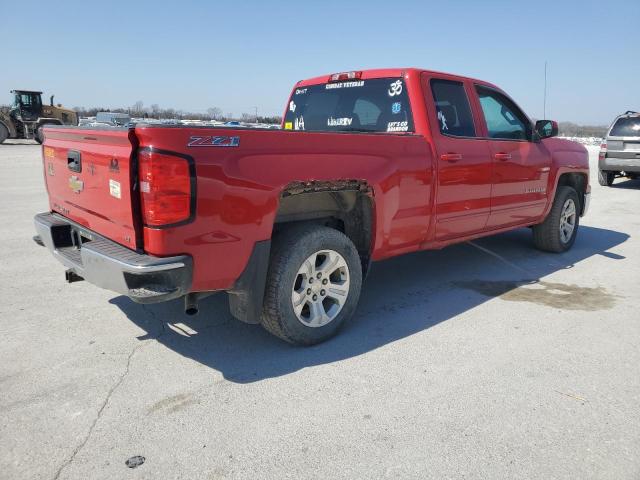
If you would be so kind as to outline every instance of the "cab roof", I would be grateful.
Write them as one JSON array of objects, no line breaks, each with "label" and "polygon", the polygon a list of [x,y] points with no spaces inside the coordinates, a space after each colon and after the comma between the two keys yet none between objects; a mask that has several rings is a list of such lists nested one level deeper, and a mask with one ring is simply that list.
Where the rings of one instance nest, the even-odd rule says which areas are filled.
[{"label": "cab roof", "polygon": [[13,90],[9,93],[16,93],[23,94],[21,93],[32,94],[41,94],[44,92],[39,91],[23,90],[15,89],[17,90]]},{"label": "cab roof", "polygon": [[[435,74],[459,80],[468,80],[501,90],[497,86],[485,81],[469,77],[443,72],[412,67],[406,68],[371,69],[363,70],[359,70],[355,69],[351,71],[361,72],[360,80],[395,77],[401,77],[405,75],[418,75],[422,73],[426,73]],[[347,73],[346,72],[336,72],[299,81],[296,85],[297,87],[314,85],[327,83],[331,75],[338,73]]]}]

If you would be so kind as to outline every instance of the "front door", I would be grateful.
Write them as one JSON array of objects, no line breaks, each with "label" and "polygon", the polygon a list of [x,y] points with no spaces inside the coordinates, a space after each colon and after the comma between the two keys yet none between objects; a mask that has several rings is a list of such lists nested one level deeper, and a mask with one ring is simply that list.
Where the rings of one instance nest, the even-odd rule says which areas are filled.
[{"label": "front door", "polygon": [[491,157],[487,140],[477,137],[477,130],[470,105],[468,87],[462,82],[425,75],[423,77],[423,84],[426,100],[436,154],[437,172],[436,215],[435,240],[444,240],[460,237],[481,231],[485,228],[490,212],[491,184]]},{"label": "front door", "polygon": [[491,229],[526,223],[541,216],[547,203],[547,188],[550,171],[551,155],[542,142],[534,138],[532,125],[528,118],[511,99],[494,89],[482,86],[476,86],[479,101],[486,125],[487,135],[493,159],[493,184],[491,198],[491,212],[487,225]]}]

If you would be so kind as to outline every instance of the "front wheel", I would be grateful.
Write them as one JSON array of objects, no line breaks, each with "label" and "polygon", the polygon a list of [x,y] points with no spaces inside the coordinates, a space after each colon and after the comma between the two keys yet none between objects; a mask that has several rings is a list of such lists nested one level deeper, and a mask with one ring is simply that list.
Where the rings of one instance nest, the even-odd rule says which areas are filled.
[{"label": "front wheel", "polygon": [[533,226],[533,233],[534,242],[537,248],[546,251],[557,253],[565,252],[571,248],[576,238],[579,226],[580,201],[577,193],[572,187],[566,186],[560,186],[557,191],[551,210],[543,223]]},{"label": "front wheel", "polygon": [[600,170],[598,170],[598,181],[601,186],[610,186],[612,185],[615,178],[615,172],[606,171]]},{"label": "front wheel", "polygon": [[356,309],[362,282],[362,269],[357,250],[349,238],[337,230],[322,226],[308,225],[299,227],[293,227],[280,233],[275,239],[268,274],[261,323],[265,329],[287,342],[297,345],[310,345],[322,342],[333,336]]},{"label": "front wheel", "polygon": [[39,127],[38,127],[34,136],[34,138],[38,144],[42,144],[44,142],[45,138],[45,136],[43,128],[45,126],[41,126]]},{"label": "front wheel", "polygon": [[7,128],[2,124],[0,124],[0,144],[4,142],[9,136],[9,133]]}]

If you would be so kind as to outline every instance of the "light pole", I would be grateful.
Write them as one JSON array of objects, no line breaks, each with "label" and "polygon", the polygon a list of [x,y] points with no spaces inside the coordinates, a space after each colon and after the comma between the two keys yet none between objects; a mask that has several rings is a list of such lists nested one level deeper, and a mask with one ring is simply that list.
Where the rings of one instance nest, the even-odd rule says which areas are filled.
[{"label": "light pole", "polygon": [[546,119],[546,109],[547,89],[547,61],[545,61],[544,68],[544,88],[543,109],[543,119]]}]

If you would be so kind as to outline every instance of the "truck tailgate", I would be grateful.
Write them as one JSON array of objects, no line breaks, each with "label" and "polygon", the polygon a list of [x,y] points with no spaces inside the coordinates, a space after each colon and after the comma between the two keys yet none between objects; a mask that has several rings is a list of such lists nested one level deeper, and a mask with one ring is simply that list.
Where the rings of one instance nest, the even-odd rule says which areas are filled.
[{"label": "truck tailgate", "polygon": [[125,128],[96,129],[92,128],[66,128],[54,127],[45,129],[46,137],[43,147],[44,178],[49,195],[50,209],[90,229],[131,249],[140,247],[139,243],[141,228],[139,216],[134,213],[138,211],[138,199],[131,188],[134,182],[133,159],[135,140],[133,132]]}]

